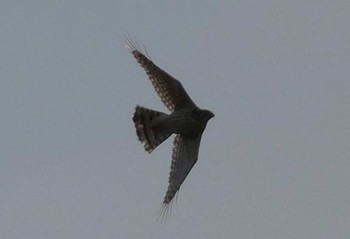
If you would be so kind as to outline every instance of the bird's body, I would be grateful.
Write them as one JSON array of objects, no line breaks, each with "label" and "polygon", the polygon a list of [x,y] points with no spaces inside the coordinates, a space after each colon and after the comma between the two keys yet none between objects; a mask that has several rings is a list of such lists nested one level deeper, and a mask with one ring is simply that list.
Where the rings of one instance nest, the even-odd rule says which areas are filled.
[{"label": "bird's body", "polygon": [[183,108],[178,110],[171,113],[167,119],[165,119],[166,124],[168,125],[174,134],[187,135],[196,135],[201,134],[204,129],[203,128],[200,122],[192,117],[193,111],[193,109],[192,109]]},{"label": "bird's body", "polygon": [[136,107],[133,119],[139,140],[144,143],[144,147],[147,152],[151,152],[172,134],[176,134],[172,155],[171,170],[169,178],[169,186],[163,201],[163,212],[167,211],[170,203],[178,191],[181,185],[197,160],[199,147],[202,134],[208,121],[215,115],[208,110],[204,110],[197,107],[188,95],[180,82],[174,78],[157,66],[143,53],[135,42],[130,39],[127,42],[127,46],[136,59],[145,70],[162,101],[172,113],[168,114],[150,109],[140,106]]}]

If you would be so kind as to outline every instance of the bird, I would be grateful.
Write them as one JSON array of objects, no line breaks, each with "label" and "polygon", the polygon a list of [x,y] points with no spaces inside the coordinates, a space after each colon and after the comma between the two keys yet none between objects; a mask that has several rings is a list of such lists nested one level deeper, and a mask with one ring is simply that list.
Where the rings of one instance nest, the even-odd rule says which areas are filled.
[{"label": "bird", "polygon": [[185,179],[197,161],[201,138],[208,121],[215,116],[211,111],[199,108],[191,99],[180,82],[155,64],[149,56],[144,47],[142,50],[137,41],[130,37],[126,37],[126,45],[129,51],[145,71],[149,78],[154,88],[161,100],[171,113],[169,114],[151,109],[138,105],[136,106],[134,114],[132,118],[138,139],[144,144],[144,150],[150,153],[158,146],[173,134],[175,135],[173,143],[172,156],[168,186],[160,211],[160,215],[166,215],[174,197],[178,192]]}]

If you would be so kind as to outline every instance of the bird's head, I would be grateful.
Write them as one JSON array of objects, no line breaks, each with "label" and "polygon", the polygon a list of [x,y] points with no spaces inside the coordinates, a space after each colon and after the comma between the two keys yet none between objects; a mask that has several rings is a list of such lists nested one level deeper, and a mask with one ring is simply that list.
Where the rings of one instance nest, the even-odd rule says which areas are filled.
[{"label": "bird's head", "polygon": [[211,112],[211,111],[197,108],[193,110],[192,114],[194,118],[194,119],[205,122],[209,121],[212,118],[216,116]]}]

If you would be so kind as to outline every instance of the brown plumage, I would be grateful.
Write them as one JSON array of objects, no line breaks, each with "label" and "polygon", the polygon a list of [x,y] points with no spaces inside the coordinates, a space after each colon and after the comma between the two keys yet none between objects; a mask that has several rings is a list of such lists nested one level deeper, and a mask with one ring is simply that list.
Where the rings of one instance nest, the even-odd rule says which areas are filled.
[{"label": "brown plumage", "polygon": [[144,145],[145,150],[150,153],[172,134],[176,134],[174,141],[170,174],[169,179],[169,186],[163,201],[163,206],[161,210],[162,215],[166,214],[173,199],[183,182],[198,159],[198,154],[201,137],[207,123],[214,115],[212,112],[198,108],[186,92],[181,83],[160,68],[151,61],[146,53],[143,53],[137,43],[130,38],[127,38],[127,46],[132,54],[138,62],[145,70],[157,93],[164,104],[172,114],[168,114],[137,106],[133,118],[137,135],[139,139]]}]

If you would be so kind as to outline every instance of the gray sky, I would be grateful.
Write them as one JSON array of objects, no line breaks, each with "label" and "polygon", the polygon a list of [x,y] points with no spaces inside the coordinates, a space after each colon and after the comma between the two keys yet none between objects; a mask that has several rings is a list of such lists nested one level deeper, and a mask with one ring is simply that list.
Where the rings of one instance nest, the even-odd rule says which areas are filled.
[{"label": "gray sky", "polygon": [[[344,1],[154,1],[1,1],[0,6],[0,217],[0,239],[78,238],[85,239],[100,238],[270,238],[346,239],[350,234],[350,121],[350,1]],[[181,81],[192,98],[199,106],[213,111],[216,117],[209,122],[201,144],[199,160],[181,188],[178,199],[166,224],[157,223],[158,212],[167,187],[172,141],[168,140],[149,156],[137,139],[131,118],[136,104],[166,111],[144,73],[122,44],[125,31],[135,36],[140,44],[145,45],[152,59],[160,66]]]}]

